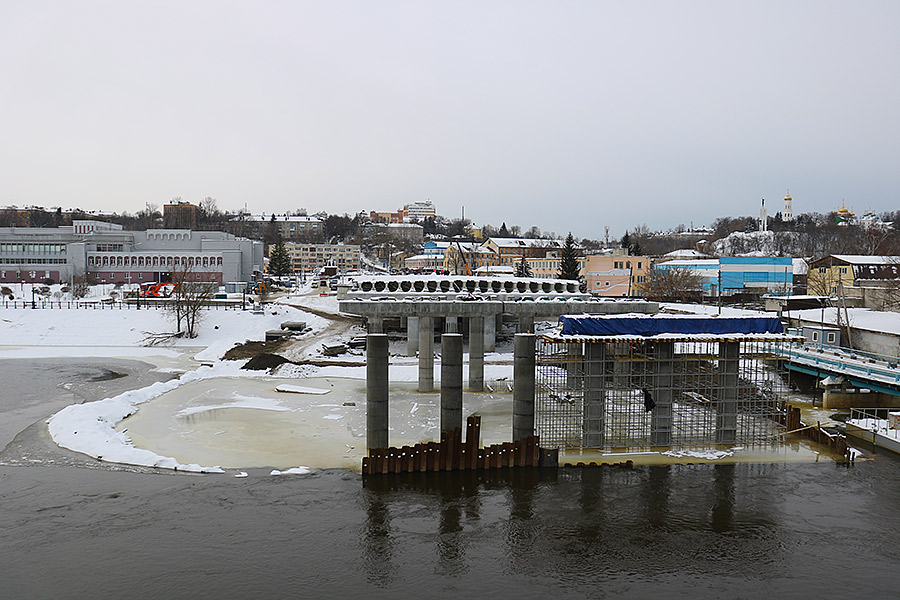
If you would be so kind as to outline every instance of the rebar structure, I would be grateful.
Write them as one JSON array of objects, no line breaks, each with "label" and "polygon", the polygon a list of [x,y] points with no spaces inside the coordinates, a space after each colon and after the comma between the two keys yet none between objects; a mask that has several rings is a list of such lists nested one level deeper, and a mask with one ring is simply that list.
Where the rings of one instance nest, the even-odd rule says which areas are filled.
[{"label": "rebar structure", "polygon": [[536,351],[535,429],[545,447],[617,450],[700,447],[718,444],[747,445],[767,442],[784,427],[778,424],[779,411],[783,411],[782,394],[785,389],[771,339],[742,335],[721,336],[635,337],[623,336],[565,339],[548,335],[538,340]]}]

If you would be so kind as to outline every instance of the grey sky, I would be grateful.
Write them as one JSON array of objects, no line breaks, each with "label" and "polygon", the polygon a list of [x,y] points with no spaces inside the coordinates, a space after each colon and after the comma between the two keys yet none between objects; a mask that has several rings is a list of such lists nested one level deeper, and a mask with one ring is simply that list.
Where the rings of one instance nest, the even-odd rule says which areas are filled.
[{"label": "grey sky", "polygon": [[789,187],[796,213],[835,210],[843,197],[856,212],[898,209],[900,150],[900,3],[896,2],[265,2],[44,2],[27,0],[0,2],[0,203],[133,211],[180,196],[193,202],[212,195],[223,210],[248,206],[253,212],[395,210],[408,201],[431,199],[441,214],[455,218],[461,210],[478,223],[533,225],[561,234],[601,238],[606,224],[614,237],[643,222],[652,228],[711,223],[715,217],[756,214],[763,195],[774,214]]}]

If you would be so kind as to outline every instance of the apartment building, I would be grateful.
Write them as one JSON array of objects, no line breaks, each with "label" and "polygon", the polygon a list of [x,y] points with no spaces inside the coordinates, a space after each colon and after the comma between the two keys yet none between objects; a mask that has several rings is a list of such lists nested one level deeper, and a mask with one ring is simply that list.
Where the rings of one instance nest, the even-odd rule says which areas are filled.
[{"label": "apartment building", "polygon": [[335,266],[340,271],[360,270],[361,266],[361,253],[359,245],[332,244],[305,244],[285,243],[285,247],[291,259],[292,268],[295,273],[310,274],[325,266]]}]

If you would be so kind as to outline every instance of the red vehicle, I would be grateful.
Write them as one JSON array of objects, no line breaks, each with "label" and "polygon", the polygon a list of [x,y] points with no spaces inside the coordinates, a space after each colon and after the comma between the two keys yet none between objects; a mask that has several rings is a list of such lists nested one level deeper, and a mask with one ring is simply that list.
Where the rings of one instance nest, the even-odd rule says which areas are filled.
[{"label": "red vehicle", "polygon": [[171,283],[162,283],[153,282],[141,284],[139,296],[143,298],[166,298],[171,296],[175,289],[175,284]]}]

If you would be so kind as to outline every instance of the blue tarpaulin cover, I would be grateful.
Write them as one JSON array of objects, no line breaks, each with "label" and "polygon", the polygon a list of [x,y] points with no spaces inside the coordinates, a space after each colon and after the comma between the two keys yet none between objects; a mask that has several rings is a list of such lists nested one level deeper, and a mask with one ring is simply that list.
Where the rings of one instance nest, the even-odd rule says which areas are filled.
[{"label": "blue tarpaulin cover", "polygon": [[649,336],[668,334],[779,334],[784,332],[783,325],[778,317],[707,317],[703,316],[675,317],[605,316],[562,316],[559,321],[562,325],[561,335],[616,336],[616,335]]}]

